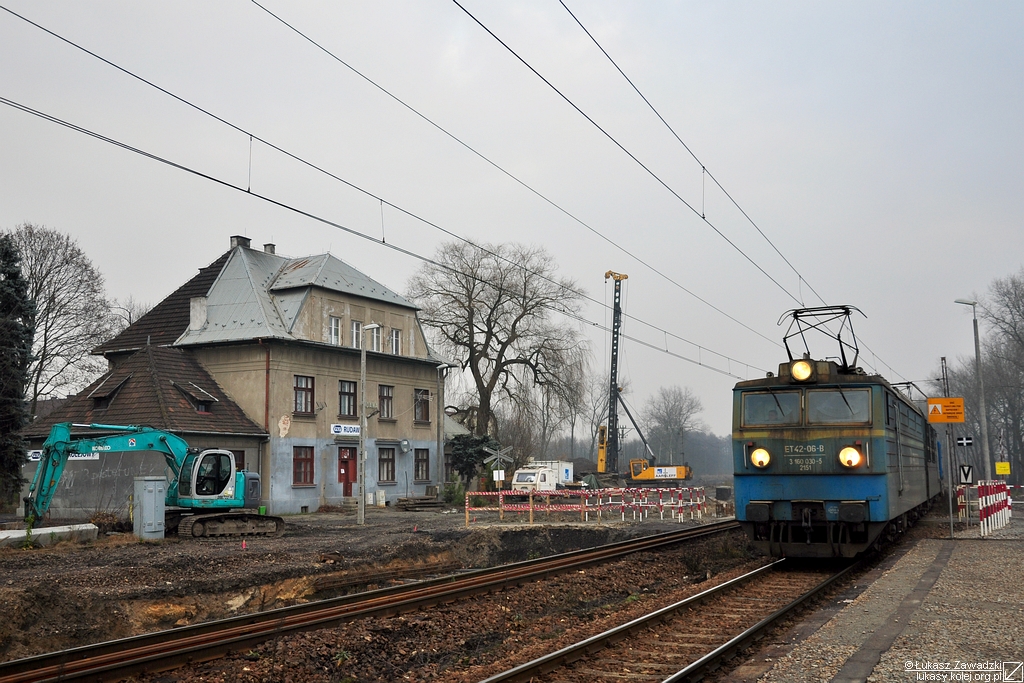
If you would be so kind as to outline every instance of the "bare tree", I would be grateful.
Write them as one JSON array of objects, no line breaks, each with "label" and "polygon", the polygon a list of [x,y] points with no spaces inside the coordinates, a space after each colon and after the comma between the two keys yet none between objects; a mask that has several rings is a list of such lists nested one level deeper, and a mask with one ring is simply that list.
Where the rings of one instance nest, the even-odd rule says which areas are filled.
[{"label": "bare tree", "polygon": [[129,295],[126,299],[112,299],[109,306],[110,310],[110,338],[118,335],[144,315],[152,308],[151,304],[136,300],[133,296]]},{"label": "bare tree", "polygon": [[670,463],[682,464],[681,460],[676,463],[676,454],[682,455],[683,434],[701,426],[696,417],[703,409],[700,399],[689,388],[673,387],[661,387],[644,405],[643,418],[648,433],[647,437],[651,446],[659,456]]},{"label": "bare tree", "polygon": [[580,310],[582,293],[571,279],[557,279],[555,260],[541,248],[512,244],[476,246],[460,242],[442,244],[432,262],[424,264],[409,282],[409,295],[421,308],[421,321],[435,332],[439,350],[457,361],[471,377],[477,402],[473,422],[474,434],[483,435],[493,431],[493,405],[500,396],[515,402],[524,400],[524,391],[533,386],[563,386],[570,369],[583,363],[589,352],[578,325],[570,321]]},{"label": "bare tree", "polygon": [[1024,351],[1024,267],[1017,274],[994,280],[990,288],[990,297],[981,304],[981,317],[989,324],[999,337],[1003,338],[1012,346]]},{"label": "bare tree", "polygon": [[87,384],[105,369],[104,360],[90,355],[91,350],[110,337],[110,309],[104,293],[103,278],[71,237],[51,229],[26,223],[9,233],[22,256],[22,271],[29,285],[29,296],[36,305],[35,331],[32,349],[33,356],[26,393],[30,412],[34,416],[39,399],[73,393]]}]

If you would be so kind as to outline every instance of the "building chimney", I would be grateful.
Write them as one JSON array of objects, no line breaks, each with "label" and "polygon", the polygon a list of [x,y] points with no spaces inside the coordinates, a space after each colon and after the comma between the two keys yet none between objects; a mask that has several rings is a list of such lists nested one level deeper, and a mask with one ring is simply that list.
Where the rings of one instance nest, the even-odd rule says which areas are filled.
[{"label": "building chimney", "polygon": [[276,254],[276,245],[272,243],[264,243],[264,249],[265,253],[270,254]]},{"label": "building chimney", "polygon": [[190,314],[189,331],[199,331],[204,327],[207,321],[207,297],[192,297],[190,300]]},{"label": "building chimney", "polygon": [[231,237],[231,248],[239,247],[250,248],[251,240],[246,237],[237,235]]}]

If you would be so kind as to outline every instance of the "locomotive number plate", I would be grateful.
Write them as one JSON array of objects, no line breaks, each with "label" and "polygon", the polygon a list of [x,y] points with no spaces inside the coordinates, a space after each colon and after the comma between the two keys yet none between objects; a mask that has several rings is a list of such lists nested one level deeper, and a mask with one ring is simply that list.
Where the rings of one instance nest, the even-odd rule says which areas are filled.
[{"label": "locomotive number plate", "polygon": [[825,452],[825,448],[823,444],[799,444],[795,445],[787,445],[783,448],[786,455],[803,454],[812,454],[823,453]]},{"label": "locomotive number plate", "polygon": [[787,460],[789,465],[798,467],[800,471],[811,471],[819,467],[823,464],[823,458],[819,457],[798,457]]}]

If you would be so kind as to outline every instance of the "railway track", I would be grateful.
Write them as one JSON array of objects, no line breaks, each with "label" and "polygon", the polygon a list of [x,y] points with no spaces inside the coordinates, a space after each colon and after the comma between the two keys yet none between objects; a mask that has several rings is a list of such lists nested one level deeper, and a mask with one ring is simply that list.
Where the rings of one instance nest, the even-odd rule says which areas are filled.
[{"label": "railway track", "polygon": [[328,627],[363,618],[392,616],[507,588],[640,552],[654,550],[737,529],[737,522],[726,521],[488,569],[478,570],[352,595],[92,645],[0,664],[0,683],[36,683],[79,680],[112,681],[142,673],[168,670],[189,663],[211,660],[283,635]]},{"label": "railway track", "polygon": [[789,615],[837,581],[860,567],[861,563],[851,564],[838,571],[829,571],[783,559],[595,636],[486,679],[483,683],[508,683],[522,681],[537,683],[589,683],[629,679],[675,683],[698,681],[755,640],[785,616]]}]

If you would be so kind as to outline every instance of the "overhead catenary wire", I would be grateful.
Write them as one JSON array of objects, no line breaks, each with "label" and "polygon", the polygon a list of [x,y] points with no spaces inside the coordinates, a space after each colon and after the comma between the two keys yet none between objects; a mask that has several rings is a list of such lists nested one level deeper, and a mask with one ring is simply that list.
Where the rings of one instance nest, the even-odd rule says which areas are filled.
[{"label": "overhead catenary wire", "polygon": [[[381,208],[381,242],[384,242],[384,217],[383,212],[385,204],[453,238],[473,246],[499,258],[503,257],[449,230],[391,202],[378,195],[336,175],[271,142],[168,90],[36,23],[0,5],[4,10],[56,38],[86,53],[131,77],[153,88],[235,130],[249,137],[250,143],[254,139],[318,172],[322,173],[378,201]],[[701,350],[709,351],[722,359],[748,367],[753,367],[748,364],[712,350],[704,346],[635,316],[623,312],[624,316],[658,332],[696,348],[699,354]],[[782,345],[736,320],[739,324],[777,346]],[[585,295],[583,298],[597,305],[607,307],[607,303]],[[251,191],[251,150],[250,152],[250,182],[246,189],[247,193]],[[559,284],[545,277],[552,284]]]},{"label": "overhead catenary wire", "polygon": [[[0,103],[28,114],[166,165],[219,185],[245,194],[280,208],[297,214],[382,246],[425,263],[450,271],[455,272],[453,269],[439,262],[393,243],[387,243],[365,233],[260,193],[158,155],[38,110],[0,95]],[[669,352],[647,342],[630,338],[634,341],[653,349],[718,373],[739,379],[745,379],[728,371],[704,364],[697,360],[675,353]],[[555,311],[585,324],[596,327],[600,324],[564,310]],[[716,354],[725,359],[742,364],[748,368],[757,368],[752,364],[737,361],[721,354]],[[485,285],[494,286],[485,280],[469,275],[473,279]]]},{"label": "overhead catenary wire", "polygon": [[[566,4],[563,0],[558,1],[581,28],[655,115],[701,168],[702,178],[702,208],[703,206],[703,180],[705,176],[710,178],[735,207],[791,269],[798,277],[798,287],[801,282],[806,284],[811,291],[823,304],[828,305],[825,301],[774,243],[738,203],[676,132],[668,122],[605,49],[596,38]],[[798,300],[804,305],[802,293],[798,292]],[[703,208],[700,217],[705,218]]]},{"label": "overhead catenary wire", "polygon": [[[251,191],[251,145],[253,139],[287,156],[356,190],[380,201],[382,212],[385,203],[399,211],[438,230],[478,248],[482,247],[370,192],[244,129],[161,87],[5,7],[0,7],[10,14],[140,81],[242,133],[250,138],[249,165],[246,192]],[[451,137],[568,216],[691,296],[751,332],[777,346],[778,342],[755,330],[697,295],[627,250],[616,244],[584,222],[468,146],[363,75],[353,69],[354,72]],[[699,359],[701,350],[707,351],[726,360],[749,368],[754,366],[731,358],[624,312],[624,316],[682,342],[694,346],[697,350]],[[703,367],[712,367],[697,360],[697,364]],[[888,364],[883,362],[894,374],[899,375]],[[590,298],[584,297],[599,305],[605,305]],[[340,63],[352,68],[339,59]],[[865,343],[865,349],[872,350]]]},{"label": "overhead catenary wire", "polygon": [[[506,170],[369,78],[255,0],[250,0],[258,7],[404,107],[435,128],[573,220],[698,301],[771,344],[781,348],[779,342],[754,329],[697,294],[630,251],[615,242]],[[1,9],[44,32],[182,103],[250,138],[250,178],[251,174],[251,145],[252,139],[304,165],[380,202],[382,213],[384,204],[451,237],[461,240],[478,248],[482,247],[427,219],[389,201],[371,191],[361,187],[251,132],[141,76],[4,6],[0,5]],[[677,335],[668,333],[686,343],[698,345]]]},{"label": "overhead catenary wire", "polygon": [[[798,290],[797,297],[803,307],[804,306],[802,287],[806,286],[822,304],[829,305],[826,301],[753,219],[698,157],[662,115],[648,98],[625,72],[571,9],[566,5],[565,0],[559,0],[560,4],[625,80],[672,135],[700,167],[702,176],[702,203],[701,218],[706,220],[704,213],[704,176],[709,177],[730,202],[771,247],[793,272],[797,277]],[[865,342],[865,349],[871,352],[876,361],[884,365],[894,374],[902,376],[873,352]]]},{"label": "overhead catenary wire", "polygon": [[621,245],[557,203],[553,200],[464,141],[373,80],[292,24],[255,0],[249,0],[255,5],[318,49],[428,124],[531,193],[567,217],[682,291],[726,318],[776,346],[782,346],[778,342],[751,327],[694,292],[638,255]]},{"label": "overhead catenary wire", "polygon": [[512,48],[457,0],[451,1],[517,59],[576,111],[671,194],[706,224],[711,229],[785,294],[795,302],[802,305],[801,301],[736,244],[709,220],[701,215],[701,211],[687,201],[656,173],[621,143]]}]

